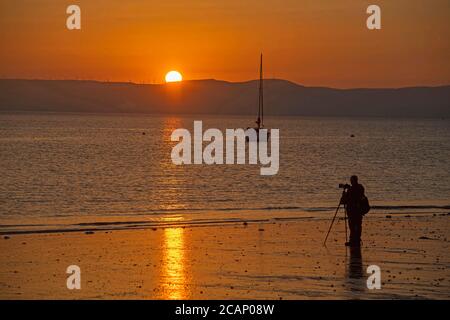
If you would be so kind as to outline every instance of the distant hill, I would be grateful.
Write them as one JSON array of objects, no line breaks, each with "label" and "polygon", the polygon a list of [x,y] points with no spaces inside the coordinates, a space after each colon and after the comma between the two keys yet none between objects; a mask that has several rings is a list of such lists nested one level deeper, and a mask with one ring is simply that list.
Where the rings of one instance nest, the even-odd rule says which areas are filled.
[{"label": "distant hill", "polygon": [[[217,114],[242,114],[251,115],[257,113],[258,81],[234,83],[214,80],[196,80],[167,84],[142,84],[68,80],[18,80],[2,79],[0,83],[0,111],[99,112],[150,113]],[[414,87],[394,89],[336,89],[321,87],[306,87],[284,80],[268,79],[264,81],[265,95],[265,111],[267,115],[341,116],[421,117],[450,117],[450,86],[430,87]]]}]

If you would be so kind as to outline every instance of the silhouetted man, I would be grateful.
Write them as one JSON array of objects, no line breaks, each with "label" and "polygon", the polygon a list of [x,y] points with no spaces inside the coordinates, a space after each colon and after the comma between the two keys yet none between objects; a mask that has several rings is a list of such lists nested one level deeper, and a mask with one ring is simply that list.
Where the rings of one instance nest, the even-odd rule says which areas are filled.
[{"label": "silhouetted man", "polygon": [[348,219],[348,223],[350,231],[350,237],[349,242],[344,243],[347,246],[360,246],[361,241],[362,225],[363,213],[361,209],[361,204],[364,197],[364,187],[358,183],[358,177],[354,175],[350,178],[351,185],[344,194],[340,202],[346,205]]}]

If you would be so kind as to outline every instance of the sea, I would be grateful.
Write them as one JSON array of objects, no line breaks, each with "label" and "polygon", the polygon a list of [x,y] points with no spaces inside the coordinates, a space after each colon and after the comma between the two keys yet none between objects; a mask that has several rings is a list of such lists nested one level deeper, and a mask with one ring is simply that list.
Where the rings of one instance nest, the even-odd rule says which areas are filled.
[{"label": "sea", "polygon": [[447,214],[450,210],[450,119],[342,118],[306,117],[265,117],[265,127],[271,129],[279,129],[279,170],[276,175],[268,176],[260,175],[260,164],[206,164],[176,165],[172,163],[171,152],[177,142],[171,141],[171,133],[178,128],[193,130],[194,121],[202,120],[204,129],[244,128],[254,125],[254,117],[241,116],[42,113],[0,113],[0,234],[125,229],[180,225],[200,226],[212,224],[231,224],[252,221],[315,219],[330,219],[338,206],[342,191],[338,183],[349,183],[350,175],[357,175],[364,187],[372,208],[368,215],[402,215]]}]

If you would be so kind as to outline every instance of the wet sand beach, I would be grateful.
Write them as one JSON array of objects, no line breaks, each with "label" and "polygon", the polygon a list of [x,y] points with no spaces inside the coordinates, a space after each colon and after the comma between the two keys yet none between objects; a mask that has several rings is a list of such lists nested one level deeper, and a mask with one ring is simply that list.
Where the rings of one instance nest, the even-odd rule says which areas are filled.
[{"label": "wet sand beach", "polygon": [[[326,219],[272,220],[265,222],[239,222],[220,225],[146,228],[131,230],[18,234],[2,235],[0,241],[0,299],[7,299],[382,299],[450,299],[449,214],[393,215],[369,215],[364,223],[363,243],[361,250],[344,248],[345,233],[343,221],[339,221],[333,228],[326,248],[322,243],[330,221]],[[77,264],[81,269],[81,290],[69,290],[66,286],[66,267]],[[369,290],[366,284],[367,276],[366,270],[369,265],[380,266],[382,286],[380,290]]]}]

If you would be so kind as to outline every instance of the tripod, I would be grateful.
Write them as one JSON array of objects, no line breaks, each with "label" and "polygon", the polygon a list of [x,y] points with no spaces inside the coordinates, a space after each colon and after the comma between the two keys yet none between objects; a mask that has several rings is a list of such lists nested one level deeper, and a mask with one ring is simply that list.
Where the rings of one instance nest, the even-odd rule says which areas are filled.
[{"label": "tripod", "polygon": [[[335,212],[334,216],[332,220],[329,228],[325,239],[323,245],[326,246],[326,242],[330,233],[338,212],[342,203],[342,199],[345,194],[345,189],[344,189],[338,206]],[[346,222],[347,218],[346,205],[344,204],[344,211],[345,216],[344,217],[345,230],[346,236],[346,243],[348,238],[347,233],[347,224]]]}]

